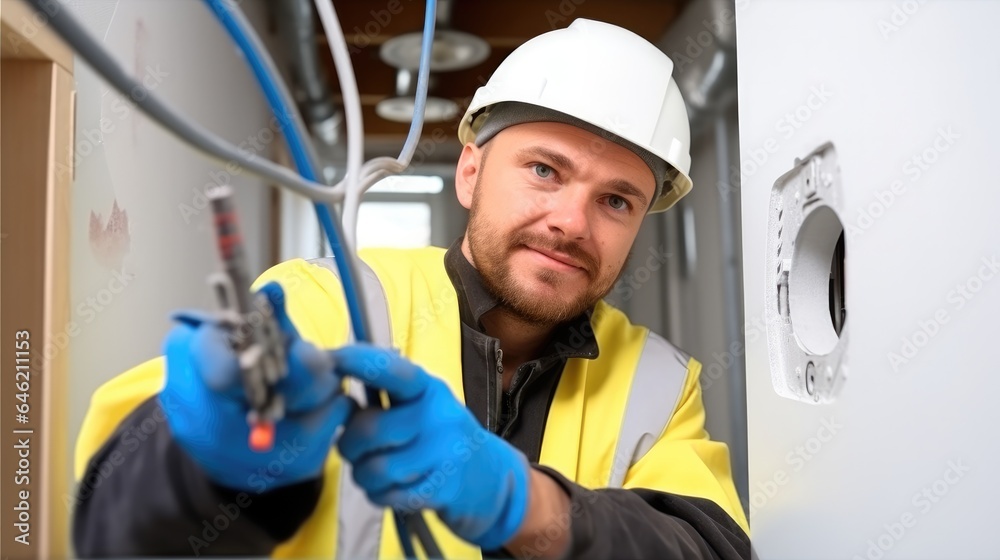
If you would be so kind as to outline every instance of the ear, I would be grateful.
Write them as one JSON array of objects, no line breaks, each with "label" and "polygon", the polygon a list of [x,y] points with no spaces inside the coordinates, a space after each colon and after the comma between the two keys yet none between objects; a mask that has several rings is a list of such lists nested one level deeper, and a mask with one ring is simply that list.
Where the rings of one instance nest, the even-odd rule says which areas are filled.
[{"label": "ear", "polygon": [[455,179],[456,194],[459,201],[465,209],[471,209],[473,194],[481,169],[481,158],[483,154],[483,150],[472,143],[467,143],[464,147],[457,164]]}]

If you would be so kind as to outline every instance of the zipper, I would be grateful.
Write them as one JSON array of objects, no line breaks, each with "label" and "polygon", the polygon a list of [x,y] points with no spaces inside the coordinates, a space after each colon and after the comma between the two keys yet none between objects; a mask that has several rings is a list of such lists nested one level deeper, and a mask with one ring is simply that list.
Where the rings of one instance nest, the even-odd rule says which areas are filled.
[{"label": "zipper", "polygon": [[504,409],[506,410],[506,420],[503,425],[498,431],[498,435],[505,440],[508,434],[509,434],[514,417],[514,413],[513,408],[514,404],[510,394],[504,391],[503,396]]},{"label": "zipper", "polygon": [[[515,421],[518,417],[522,394],[525,386],[534,374],[536,370],[535,367],[528,364],[522,364],[515,373],[511,388],[512,392],[504,392],[504,401],[506,405],[507,413],[507,421],[499,435],[503,438],[506,439],[510,432]],[[531,368],[528,372],[528,378],[522,381],[525,372],[524,368]]]},{"label": "zipper", "polygon": [[497,434],[502,427],[503,418],[505,393],[503,389],[503,373],[504,369],[502,363],[503,353],[498,340],[495,353],[496,359],[496,385],[495,391],[497,407],[496,414],[497,421],[493,432]]},{"label": "zipper", "polygon": [[494,339],[493,342],[495,350],[494,355],[496,360],[495,365],[496,377],[491,380],[488,384],[489,389],[492,393],[492,399],[489,399],[492,405],[487,413],[487,430],[495,434],[499,428],[500,415],[502,410],[503,386],[503,366],[502,361],[503,353],[499,346],[499,340]]}]

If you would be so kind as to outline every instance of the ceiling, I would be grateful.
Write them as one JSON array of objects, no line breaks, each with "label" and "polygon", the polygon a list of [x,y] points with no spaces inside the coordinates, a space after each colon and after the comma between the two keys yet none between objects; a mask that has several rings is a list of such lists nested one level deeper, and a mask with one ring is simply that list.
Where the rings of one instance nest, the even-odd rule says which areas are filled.
[{"label": "ceiling", "polygon": [[[453,99],[463,111],[476,89],[485,82],[502,60],[520,44],[541,33],[566,26],[575,18],[582,17],[610,22],[634,31],[652,42],[659,41],[689,0],[453,0],[450,28],[478,35],[491,45],[491,53],[483,63],[467,70],[435,73],[429,95]],[[422,30],[425,4],[422,0],[353,0],[337,4],[338,15],[350,48],[362,104],[366,136],[369,140],[392,143],[405,137],[409,124],[388,121],[375,114],[374,107],[381,100],[395,95],[396,70],[379,59],[379,48],[389,37]],[[336,73],[325,37],[320,32],[318,49],[321,62],[325,65],[337,103],[341,101]],[[457,117],[454,122],[426,124],[423,132],[425,137],[436,133],[436,137],[454,138],[457,131]],[[388,7],[393,7],[398,13],[390,14]],[[317,19],[317,30],[323,30]]]}]

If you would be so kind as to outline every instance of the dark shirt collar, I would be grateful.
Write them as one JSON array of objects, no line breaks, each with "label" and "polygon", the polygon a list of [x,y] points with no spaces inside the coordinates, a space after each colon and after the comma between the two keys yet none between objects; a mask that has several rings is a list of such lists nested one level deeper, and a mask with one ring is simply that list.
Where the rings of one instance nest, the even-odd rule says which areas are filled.
[{"label": "dark shirt collar", "polygon": [[[461,249],[463,239],[461,237],[450,246],[445,255],[444,262],[446,270],[457,292],[461,321],[468,327],[485,334],[485,330],[481,323],[482,316],[499,305],[499,301],[486,287],[479,272],[467,259]],[[574,318],[559,325],[544,352],[544,357],[565,358],[597,358],[599,351],[597,341],[591,324],[592,308]]]},{"label": "dark shirt collar", "polygon": [[493,296],[485,286],[479,273],[468,260],[462,251],[461,247],[463,238],[459,237],[445,253],[445,264],[446,270],[458,294],[460,309],[460,316],[463,323],[480,332],[485,331],[480,321],[482,316],[499,305],[498,299]]}]

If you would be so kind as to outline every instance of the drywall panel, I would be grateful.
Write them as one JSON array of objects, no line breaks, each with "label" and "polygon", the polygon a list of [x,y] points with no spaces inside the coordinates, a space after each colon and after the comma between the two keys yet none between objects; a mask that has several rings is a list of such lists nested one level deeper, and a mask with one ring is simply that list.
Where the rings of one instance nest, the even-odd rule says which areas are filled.
[{"label": "drywall panel", "polygon": [[[995,558],[995,502],[1000,496],[1000,448],[993,444],[1000,413],[994,399],[1000,388],[995,357],[1000,305],[1000,189],[995,188],[995,136],[1000,124],[996,95],[1000,82],[1000,36],[996,32],[1000,3],[967,1],[819,1],[737,0],[744,287],[746,322],[750,509],[754,544],[761,558]],[[795,267],[794,236],[785,231],[782,247],[768,242],[772,187],[800,159],[831,142],[840,171],[817,176],[838,183],[837,212],[846,232],[846,320],[842,386],[829,402],[780,397],[777,385],[805,382],[773,367],[774,347],[768,348],[769,311],[779,306],[779,286],[768,284],[768,265],[779,252]],[[801,294],[789,287],[791,309],[804,306]]]}]

